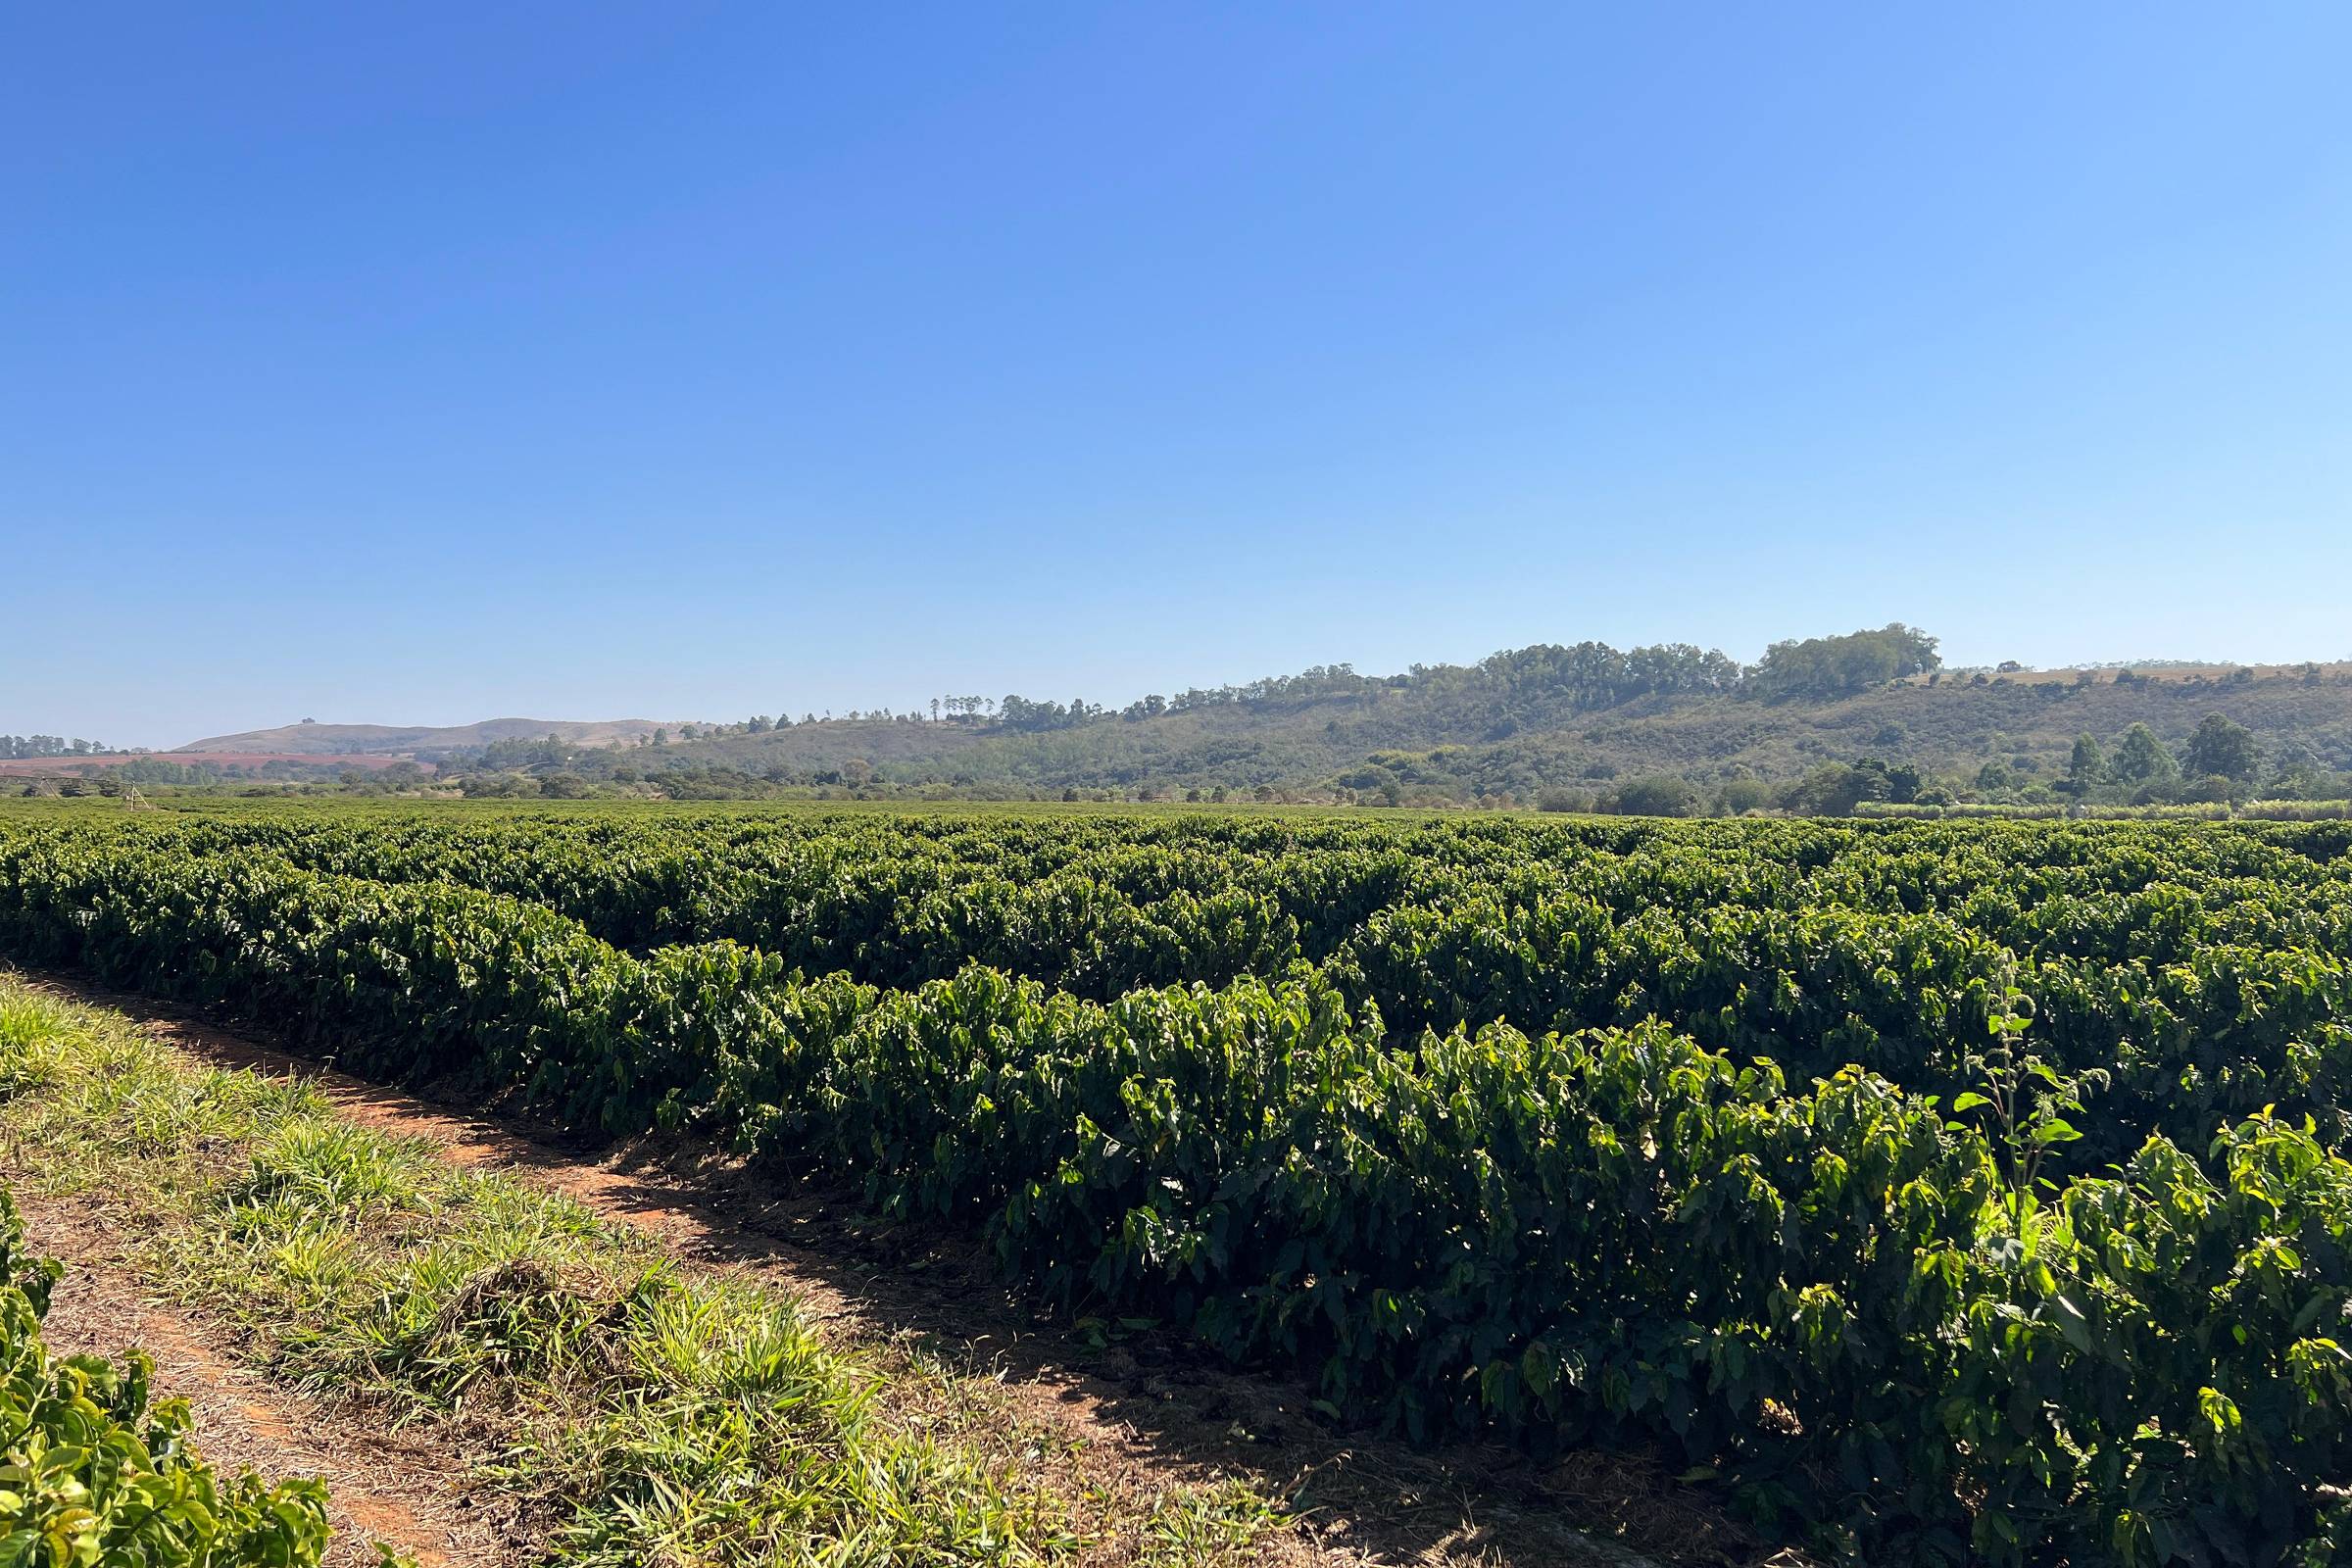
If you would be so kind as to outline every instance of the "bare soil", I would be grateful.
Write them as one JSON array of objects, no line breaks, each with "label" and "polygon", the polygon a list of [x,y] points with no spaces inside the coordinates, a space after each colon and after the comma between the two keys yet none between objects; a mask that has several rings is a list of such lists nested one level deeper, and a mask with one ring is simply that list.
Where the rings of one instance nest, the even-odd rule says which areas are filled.
[{"label": "bare soil", "polygon": [[[1545,1465],[1495,1445],[1455,1445],[1435,1452],[1334,1424],[1312,1408],[1312,1390],[1266,1371],[1234,1371],[1174,1333],[1081,1332],[1044,1315],[1006,1290],[986,1254],[968,1239],[919,1226],[876,1224],[837,1183],[782,1181],[687,1141],[641,1140],[593,1148],[518,1118],[495,1119],[351,1076],[152,1002],[48,978],[59,993],[127,1014],[148,1035],[214,1065],[310,1077],[350,1120],[432,1141],[452,1163],[511,1170],[650,1236],[674,1256],[713,1270],[739,1271],[804,1299],[809,1320],[847,1345],[922,1347],[955,1365],[994,1374],[1019,1423],[1057,1439],[1045,1446],[1072,1481],[1141,1516],[1172,1485],[1237,1476],[1295,1505],[1302,1523],[1261,1559],[1272,1564],[1475,1563],[1496,1568],[1568,1568],[1584,1564],[1740,1568],[1774,1561],[1705,1489],[1678,1485],[1667,1467],[1647,1454],[1585,1452]],[[350,1483],[355,1509],[409,1506],[412,1494],[440,1495],[459,1481],[368,1451]],[[435,1548],[450,1562],[482,1561],[450,1536]],[[238,1403],[258,1385],[247,1383],[227,1397]],[[440,1528],[428,1511],[416,1528]]]}]

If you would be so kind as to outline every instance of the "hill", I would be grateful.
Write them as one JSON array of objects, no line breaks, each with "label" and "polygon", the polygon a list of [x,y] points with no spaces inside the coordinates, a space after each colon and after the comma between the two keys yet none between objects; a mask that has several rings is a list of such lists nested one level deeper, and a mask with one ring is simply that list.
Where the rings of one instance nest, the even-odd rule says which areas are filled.
[{"label": "hill", "polygon": [[1977,771],[1989,760],[2054,776],[2085,731],[2109,744],[2139,722],[2178,752],[2210,712],[2251,729],[2271,759],[2305,757],[2336,770],[2352,769],[2352,676],[2337,674],[2313,687],[2298,676],[2226,682],[2150,679],[2129,683],[1987,679],[1984,685],[1902,683],[1841,698],[1768,704],[1732,695],[1642,698],[1604,708],[1520,719],[1474,703],[1451,706],[1387,687],[1286,706],[1247,705],[1170,712],[1044,732],[1022,732],[1004,725],[853,720],[717,737],[668,748],[672,760],[811,775],[863,762],[866,776],[906,784],[1068,786],[1117,789],[1138,785],[1380,789],[1389,778],[1453,795],[1516,793],[1660,771],[1702,783],[1739,778],[1788,779],[1819,763],[1876,758],[1935,772]]},{"label": "hill", "polygon": [[[875,713],[797,722],[760,717],[597,754],[532,740],[489,746],[463,762],[472,774],[708,795],[800,791],[960,796],[1251,794],[1277,799],[1607,806],[1634,779],[1668,778],[1723,809],[1769,804],[1813,809],[1854,787],[1868,800],[1939,789],[1957,800],[2037,800],[2065,794],[2183,798],[2215,787],[2185,763],[2199,726],[2214,714],[2247,732],[2251,749],[2228,763],[2230,794],[2346,792],[2352,767],[2352,664],[1943,672],[1931,639],[1899,627],[1777,646],[1754,667],[1686,646],[1619,652],[1597,644],[1510,650],[1470,666],[1418,666],[1398,676],[1364,676],[1341,665],[1226,688],[1149,697],[1121,710],[1005,698],[949,700],[943,715]],[[2166,755],[2151,777],[2078,770],[2076,743],[2087,734],[2103,758],[2137,726],[2144,726]],[[1832,776],[1859,762],[1879,768],[1880,783]]]},{"label": "hill", "polygon": [[[354,758],[419,760],[470,794],[645,794],[699,798],[798,794],[954,798],[1204,796],[1358,803],[1537,805],[1565,808],[1847,810],[1863,800],[2036,804],[2352,796],[2352,662],[2255,666],[2157,662],[2138,667],[1945,670],[1932,637],[1899,623],[1871,631],[1775,644],[1753,666],[1685,644],[1620,651],[1595,642],[1506,650],[1471,665],[1424,665],[1379,677],[1335,664],[1238,685],[1147,696],[1121,709],[1025,699],[942,698],[925,711],[747,719],[727,724],[506,718],[447,727],[302,723],[201,740],[153,760],[205,761],[214,772],[145,768],[158,784],[251,776],[338,781]],[[422,788],[426,770],[390,768],[351,782],[358,788]]]},{"label": "hill", "polygon": [[276,756],[411,755],[427,752],[475,749],[504,741],[543,739],[552,736],[573,746],[594,747],[630,744],[662,726],[652,720],[544,720],[524,718],[497,718],[460,726],[400,726],[302,722],[193,741],[169,754],[268,754]]}]

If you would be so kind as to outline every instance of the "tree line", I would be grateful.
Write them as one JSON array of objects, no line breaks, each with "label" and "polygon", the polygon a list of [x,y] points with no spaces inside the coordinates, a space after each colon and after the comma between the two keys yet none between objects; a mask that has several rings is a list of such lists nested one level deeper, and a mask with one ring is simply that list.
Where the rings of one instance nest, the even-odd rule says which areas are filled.
[{"label": "tree line", "polygon": [[36,734],[28,736],[0,734],[0,759],[17,760],[74,757],[107,754],[110,749],[102,743],[78,738],[70,740],[60,736]]},{"label": "tree line", "polygon": [[[1119,709],[1078,698],[1065,703],[1014,695],[946,695],[928,700],[928,720],[1034,734],[1109,721],[1139,722],[1176,713],[1225,708],[1279,710],[1337,700],[1374,700],[1388,694],[1449,702],[1469,699],[1580,712],[1608,709],[1647,697],[1741,696],[1769,701],[1835,698],[1942,667],[1936,638],[1897,621],[1878,630],[1774,643],[1756,665],[1744,665],[1720,651],[1678,642],[1622,650],[1592,639],[1573,645],[1544,644],[1498,652],[1473,665],[1417,664],[1390,677],[1359,674],[1348,662],[1313,666],[1294,674],[1143,696]],[[831,710],[792,716],[758,714],[731,724],[681,725],[678,740],[756,734],[838,720]],[[882,709],[845,712],[839,720],[863,722],[923,722],[925,711]],[[638,744],[664,745],[670,738],[664,729]]]},{"label": "tree line", "polygon": [[1570,646],[1544,644],[1496,653],[1471,666],[1415,664],[1399,675],[1362,676],[1348,662],[1318,665],[1292,675],[1145,696],[1118,710],[1076,700],[1066,705],[1009,695],[999,701],[973,697],[933,700],[933,716],[1022,731],[1051,730],[1114,719],[1135,722],[1169,714],[1222,708],[1282,709],[1340,699],[1371,699],[1390,693],[1449,699],[1536,700],[1551,708],[1590,712],[1649,697],[1740,696],[1769,700],[1835,698],[1942,667],[1936,638],[1898,622],[1874,631],[1775,643],[1754,666],[1744,666],[1720,651],[1679,643],[1621,649],[1592,639]]}]

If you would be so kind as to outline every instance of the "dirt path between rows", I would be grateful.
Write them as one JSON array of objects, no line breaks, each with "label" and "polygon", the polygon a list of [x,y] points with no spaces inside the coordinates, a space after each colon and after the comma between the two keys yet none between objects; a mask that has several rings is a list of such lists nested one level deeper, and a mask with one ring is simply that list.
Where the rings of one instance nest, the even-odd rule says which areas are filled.
[{"label": "dirt path between rows", "polygon": [[[350,1120],[434,1142],[452,1163],[509,1169],[652,1237],[675,1256],[712,1269],[742,1271],[804,1299],[810,1322],[869,1347],[917,1341],[953,1363],[997,1374],[1021,1420],[1061,1440],[1078,1479],[1138,1519],[1170,1485],[1235,1475],[1298,1503],[1306,1517],[1297,1534],[1267,1547],[1262,1561],[1291,1568],[1375,1563],[1477,1563],[1489,1568],[1635,1568],[1758,1565],[1766,1554],[1708,1498],[1639,1456],[1584,1454],[1547,1467],[1496,1446],[1457,1446],[1439,1455],[1335,1429],[1312,1409],[1310,1390],[1215,1366],[1173,1334],[1138,1333],[1099,1345],[1008,1295],[984,1252],[967,1239],[909,1227],[871,1227],[839,1188],[781,1183],[694,1146],[644,1141],[588,1151],[550,1129],[484,1118],[342,1073],[148,1001],[47,976],[36,982],[72,999],[126,1013],[149,1036],[213,1064],[310,1077]],[[364,1474],[354,1496],[383,1498]],[[445,1561],[481,1561],[444,1544]]]},{"label": "dirt path between rows", "polygon": [[376,1561],[373,1542],[381,1541],[424,1568],[488,1568],[511,1561],[522,1540],[498,1524],[496,1499],[477,1498],[472,1483],[447,1452],[387,1434],[376,1425],[299,1397],[234,1358],[217,1328],[153,1300],[125,1257],[123,1240],[92,1203],[36,1197],[18,1189],[31,1248],[66,1262],[42,1338],[56,1356],[87,1352],[117,1359],[128,1348],[144,1349],[154,1361],[156,1398],[182,1397],[190,1406],[195,1444],[207,1459],[228,1472],[251,1469],[270,1482],[306,1477],[326,1483],[334,1537],[324,1560],[328,1568],[362,1568]]}]

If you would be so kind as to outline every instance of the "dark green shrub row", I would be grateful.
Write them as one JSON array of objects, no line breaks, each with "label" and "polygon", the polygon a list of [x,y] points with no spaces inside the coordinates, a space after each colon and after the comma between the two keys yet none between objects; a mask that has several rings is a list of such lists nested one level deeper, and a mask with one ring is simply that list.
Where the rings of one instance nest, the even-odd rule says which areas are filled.
[{"label": "dark green shrub row", "polygon": [[159,852],[239,859],[270,846],[301,865],[403,885],[483,887],[649,931],[743,939],[794,966],[898,988],[951,976],[974,961],[1102,1002],[1145,986],[1280,976],[1319,963],[1362,1018],[1377,1012],[1397,1037],[1502,1020],[1530,1033],[1664,1019],[1717,1051],[1771,1057],[1800,1083],[1855,1061],[1922,1093],[1958,1093],[1967,1051],[1983,1039],[1985,992],[2010,971],[2039,1004],[2041,1047],[2065,1064],[2114,1073],[2071,1167],[2092,1172],[2128,1155],[2151,1130],[2200,1148],[2217,1126],[2270,1105],[2316,1117],[2330,1149],[2352,1137],[2343,1080],[2352,1054],[2352,864],[2340,826],[2203,829],[2159,825],[1574,824],[1291,822],[1226,818],[1055,820],[735,814],[458,817],[346,810],[219,818],[93,821],[14,833],[31,842],[152,843]]},{"label": "dark green shrub row", "polygon": [[79,832],[203,853],[271,852],[307,869],[395,883],[437,881],[513,895],[571,916],[613,944],[639,952],[663,943],[736,939],[814,971],[844,970],[876,985],[912,985],[977,961],[1102,1001],[1134,986],[1278,974],[1298,960],[1324,961],[1381,914],[1485,906],[1511,913],[1568,900],[1595,904],[1613,923],[1689,921],[1723,910],[1942,915],[2022,956],[2175,963],[2217,944],[2341,953],[2352,947],[2352,867],[2344,826],[2208,828],[2160,824],[1543,823],[1483,820],[1413,823],[1217,817],[1062,819],[730,813],[468,814],[317,808],[294,811],[83,822]]},{"label": "dark green shrub row", "polygon": [[319,876],[273,859],[19,837],[0,847],[0,948],[141,988],[243,1010],[374,1072],[455,1078],[617,1131],[684,1125],[765,1158],[858,1172],[877,1204],[988,1234],[1007,1266],[1064,1307],[1163,1319],[1235,1357],[1309,1367],[1335,1412],[1375,1412],[1418,1435],[1498,1428],[1529,1444],[1653,1442],[1726,1473],[1755,1509],[1864,1560],[2321,1562],[2331,1548],[2329,1499],[2352,1476],[2344,1449],[2352,1170],[2293,1123],[2254,1115],[2200,1149],[2152,1138],[2111,1173],[2011,1207],[1998,1152],[1929,1101],[1857,1069],[1793,1093],[1776,1066],[1743,1066],[1658,1023],[1533,1036],[1502,1024],[1397,1045],[1319,974],[1083,1000],[982,969],[889,993],[839,975],[806,981],[778,958],[724,942],[631,957],[546,909],[466,889]]},{"label": "dark green shrub row", "polygon": [[2015,956],[1995,940],[1947,914],[1875,914],[1836,906],[1793,912],[1729,906],[1683,911],[1660,909],[1618,923],[1596,903],[1572,897],[1515,909],[1482,903],[1450,910],[1405,908],[1379,914],[1325,968],[1358,1006],[1377,1005],[1391,1026],[1447,1028],[1501,1018],[1529,1031],[1666,1019],[1710,1048],[1740,1057],[1767,1056],[1801,1083],[1855,1062],[1916,1091],[1949,1098],[1972,1086],[1966,1059],[1984,1041],[1993,998],[2010,978],[2036,1002],[2038,1044],[2056,1063],[2111,1073],[2069,1167],[2088,1173],[2128,1157],[2151,1132],[2201,1149],[2218,1127],[2272,1106],[2314,1117],[2327,1148],[2352,1146],[2352,965],[2336,951],[2223,943],[2192,945],[2169,962],[2144,957]]}]

